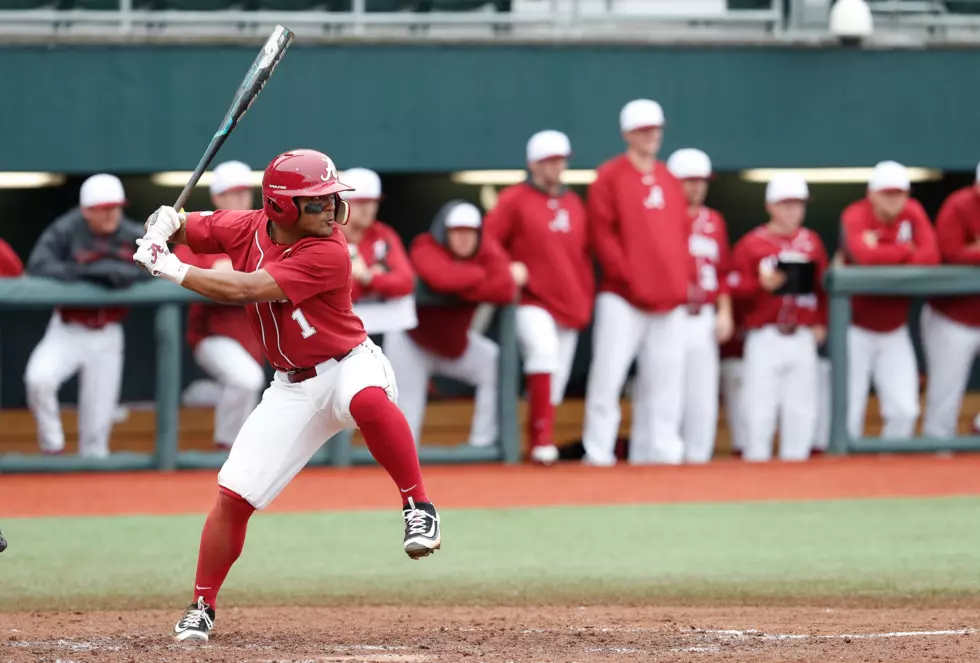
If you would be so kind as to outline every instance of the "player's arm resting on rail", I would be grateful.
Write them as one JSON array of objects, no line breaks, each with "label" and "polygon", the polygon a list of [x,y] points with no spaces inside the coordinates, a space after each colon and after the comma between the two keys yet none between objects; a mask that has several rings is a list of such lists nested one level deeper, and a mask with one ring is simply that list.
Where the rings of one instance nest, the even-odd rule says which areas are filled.
[{"label": "player's arm resting on rail", "polygon": [[941,207],[937,217],[937,225],[938,247],[943,261],[950,264],[980,266],[980,238],[975,237],[970,228],[969,218],[966,210],[951,198],[947,198]]},{"label": "player's arm resting on rail", "polygon": [[911,260],[914,250],[913,246],[907,243],[884,245],[868,241],[865,233],[869,231],[859,215],[845,213],[842,218],[842,235],[845,250],[855,264],[865,266],[906,264]]},{"label": "player's arm resting on rail", "polygon": [[423,234],[413,241],[410,248],[411,261],[419,277],[434,291],[446,294],[458,295],[477,286],[486,276],[484,268],[474,262],[454,259],[427,234]]},{"label": "player's arm resting on rail", "polygon": [[590,239],[604,278],[618,282],[628,282],[626,254],[622,245],[614,192],[607,178],[599,176],[589,187],[587,203],[588,226],[590,230]]},{"label": "player's arm resting on rail", "polygon": [[79,275],[81,267],[70,254],[70,229],[67,219],[62,219],[49,226],[38,239],[29,256],[26,269],[29,275],[53,278],[61,280],[75,280]]},{"label": "player's arm resting on rail", "polygon": [[378,294],[383,298],[392,298],[403,297],[410,294],[414,291],[415,273],[402,242],[395,231],[386,236],[388,248],[386,258],[387,272],[380,266],[374,266],[369,270],[370,277],[367,282],[362,284],[364,291]]},{"label": "player's arm resting on rail", "polygon": [[937,265],[941,262],[936,232],[931,223],[925,210],[917,200],[911,201],[912,213],[911,220],[912,224],[914,247],[909,263],[916,265]]},{"label": "player's arm resting on rail", "polygon": [[459,293],[463,298],[475,302],[494,304],[508,304],[514,301],[518,289],[510,268],[510,261],[503,249],[493,240],[489,238],[484,238],[485,245],[482,249],[486,252],[485,277],[476,286]]}]

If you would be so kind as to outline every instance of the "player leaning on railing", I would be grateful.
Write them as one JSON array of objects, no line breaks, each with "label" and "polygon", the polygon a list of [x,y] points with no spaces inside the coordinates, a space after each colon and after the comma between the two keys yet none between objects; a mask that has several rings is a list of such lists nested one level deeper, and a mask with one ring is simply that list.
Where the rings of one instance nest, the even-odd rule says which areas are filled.
[{"label": "player leaning on railing", "polygon": [[[218,476],[219,494],[202,533],[193,602],[173,630],[177,640],[208,640],[213,624],[216,595],[243,548],[248,520],[255,510],[264,508],[278,495],[327,439],[344,429],[359,427],[373,456],[389,473],[401,493],[405,523],[404,550],[413,559],[426,556],[441,546],[439,516],[426,496],[415,443],[408,425],[397,405],[396,380],[387,358],[368,337],[351,304],[352,265],[344,235],[334,227],[347,221],[348,205],[337,194],[352,188],[340,182],[331,158],[312,150],[294,150],[276,157],[264,172],[262,211],[222,211],[179,214],[171,207],[162,207],[151,216],[134,260],[152,273],[219,302],[245,305],[252,331],[261,339],[267,358],[278,373],[243,426]],[[186,243],[196,253],[225,253],[231,258],[235,271],[201,269],[182,264],[169,250],[166,242]]]}]

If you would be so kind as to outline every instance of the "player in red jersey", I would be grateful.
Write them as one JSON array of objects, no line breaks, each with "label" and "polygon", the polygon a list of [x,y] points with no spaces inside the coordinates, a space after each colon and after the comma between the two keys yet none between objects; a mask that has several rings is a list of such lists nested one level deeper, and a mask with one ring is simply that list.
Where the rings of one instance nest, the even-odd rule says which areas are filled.
[{"label": "player in red jersey", "polygon": [[[405,524],[404,551],[415,560],[441,547],[440,517],[426,496],[417,451],[409,426],[398,407],[395,377],[388,360],[368,337],[351,304],[352,268],[346,241],[335,225],[347,222],[348,207],[338,194],[351,188],[339,181],[337,169],[329,156],[313,150],[293,150],[277,156],[264,171],[262,211],[223,211],[179,214],[171,207],[161,207],[148,219],[146,232],[133,259],[152,273],[216,301],[245,305],[252,331],[261,339],[267,359],[277,371],[274,380],[242,428],[218,476],[219,494],[202,532],[193,602],[174,628],[175,639],[207,641],[213,628],[216,596],[231,567],[242,551],[248,521],[254,511],[267,506],[305,465],[324,442],[343,429],[359,427],[373,456],[393,479],[402,499]],[[234,271],[209,270],[185,265],[168,250],[167,242],[185,243],[196,253],[225,253],[232,259]]]}]

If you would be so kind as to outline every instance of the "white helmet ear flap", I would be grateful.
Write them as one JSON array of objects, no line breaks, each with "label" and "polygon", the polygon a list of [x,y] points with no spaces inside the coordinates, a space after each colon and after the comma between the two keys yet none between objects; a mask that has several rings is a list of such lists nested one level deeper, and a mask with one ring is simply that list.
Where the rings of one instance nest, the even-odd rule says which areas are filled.
[{"label": "white helmet ear flap", "polygon": [[346,225],[349,219],[350,209],[350,205],[348,201],[341,199],[338,194],[334,222],[341,225]]}]

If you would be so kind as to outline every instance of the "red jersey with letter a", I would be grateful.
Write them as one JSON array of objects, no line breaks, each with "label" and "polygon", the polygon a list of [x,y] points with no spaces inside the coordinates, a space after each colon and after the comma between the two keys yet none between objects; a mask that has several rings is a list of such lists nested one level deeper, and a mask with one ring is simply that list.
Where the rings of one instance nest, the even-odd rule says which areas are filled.
[{"label": "red jersey with letter a", "polygon": [[0,277],[16,277],[22,275],[24,270],[23,264],[19,257],[10,245],[4,240],[0,238]]},{"label": "red jersey with letter a", "polygon": [[[936,224],[939,252],[944,263],[955,265],[980,266],[980,194],[974,185],[954,191],[944,202],[939,211]],[[980,327],[980,295],[940,297],[931,298],[929,302],[932,307],[951,319],[965,325]]]},{"label": "red jersey with letter a", "polygon": [[[264,363],[264,354],[261,342],[251,331],[245,307],[236,305],[194,303],[189,306],[188,317],[187,342],[192,349],[205,338],[212,336],[222,336],[235,340],[260,364]],[[222,254],[194,254],[188,246],[181,245],[175,248],[174,253],[183,263],[210,270],[220,260],[230,260],[229,256]]]},{"label": "red jersey with letter a", "polygon": [[731,261],[727,228],[724,217],[718,211],[702,206],[690,219],[689,252],[695,263],[695,271],[689,284],[688,304],[716,304],[719,295],[728,292],[727,277]]},{"label": "red jersey with letter a", "polygon": [[686,201],[679,181],[671,175],[664,164],[658,161],[651,173],[640,173],[624,154],[606,162],[598,168],[597,177],[589,189],[587,202],[592,241],[602,272],[600,291],[618,294],[635,307],[649,312],[666,312],[686,303],[693,264],[688,251],[689,224]]},{"label": "red jersey with letter a", "polygon": [[355,244],[347,240],[351,256],[360,255],[369,268],[377,266],[386,271],[375,273],[370,283],[366,286],[355,280],[352,287],[352,301],[399,298],[410,294],[414,291],[414,271],[402,241],[394,229],[383,223],[376,221],[367,228],[360,242]]},{"label": "red jersey with letter a", "polygon": [[[808,229],[802,227],[791,235],[778,235],[764,225],[750,232],[737,243],[733,251],[733,268],[727,280],[732,296],[741,300],[738,305],[744,312],[744,325],[746,329],[757,329],[770,324],[788,327],[805,326],[825,326],[827,322],[827,303],[822,284],[828,264],[828,256],[819,235]],[[787,260],[807,261],[815,263],[815,293],[800,295],[777,295],[765,290],[759,280],[760,266],[766,264],[775,270],[780,259]]]},{"label": "red jersey with letter a", "polygon": [[522,262],[527,267],[529,276],[521,294],[520,304],[539,306],[548,311],[557,323],[567,328],[582,330],[591,319],[595,293],[594,270],[589,249],[589,238],[584,205],[580,197],[571,190],[564,190],[554,197],[527,181],[503,190],[494,209],[486,216],[484,233],[501,244],[512,260]]},{"label": "red jersey with letter a", "polygon": [[[850,264],[865,266],[904,265],[935,265],[940,261],[936,235],[927,214],[918,201],[911,198],[893,223],[882,222],[876,216],[869,200],[865,198],[848,206],[842,214],[842,245],[845,261]],[[852,324],[872,331],[883,332],[894,331],[907,323],[910,301],[908,297],[856,296],[852,299]],[[870,234],[876,238],[873,245],[866,239]]]},{"label": "red jersey with letter a", "polygon": [[351,260],[343,234],[337,229],[327,238],[305,238],[293,244],[277,244],[270,238],[270,222],[261,211],[223,210],[188,214],[186,226],[187,244],[196,253],[225,253],[230,257],[236,271],[252,273],[261,269],[269,273],[286,295],[287,300],[249,304],[245,307],[252,330],[261,343],[271,366],[284,371],[312,367],[329,359],[343,357],[367,338],[362,322],[353,312],[351,298]]}]

